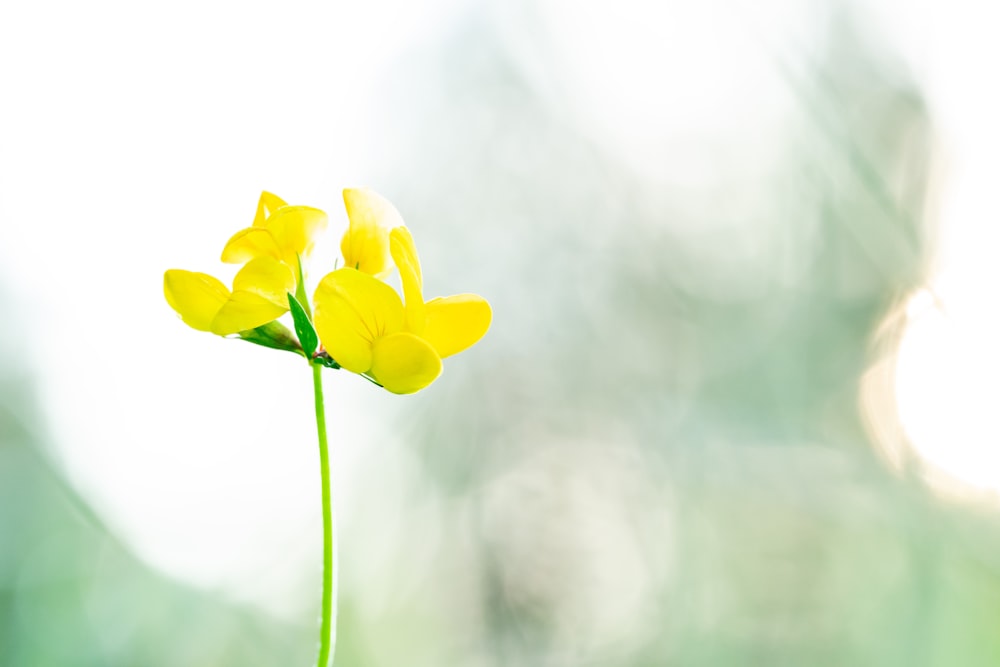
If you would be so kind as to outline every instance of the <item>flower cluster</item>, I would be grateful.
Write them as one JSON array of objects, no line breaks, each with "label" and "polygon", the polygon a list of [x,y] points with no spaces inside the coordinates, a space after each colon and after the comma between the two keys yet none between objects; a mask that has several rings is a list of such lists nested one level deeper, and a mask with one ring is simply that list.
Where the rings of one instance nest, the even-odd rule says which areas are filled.
[{"label": "flower cluster", "polygon": [[[236,335],[250,341],[303,354],[312,362],[357,373],[398,394],[413,393],[431,384],[442,372],[442,359],[472,346],[488,331],[492,316],[488,301],[475,294],[462,294],[424,301],[421,268],[414,240],[395,207],[375,192],[348,188],[343,194],[350,225],[340,244],[345,266],[322,277],[314,294],[315,315],[311,315],[304,284],[305,264],[313,248],[313,237],[328,225],[325,212],[307,206],[291,206],[272,193],[262,193],[252,226],[237,232],[223,248],[222,262],[244,264],[234,277],[232,291],[211,275],[175,269],[165,271],[164,292],[168,303],[190,327],[222,336]],[[298,338],[275,320],[290,311]],[[386,281],[395,266],[399,273],[403,297]]]}]

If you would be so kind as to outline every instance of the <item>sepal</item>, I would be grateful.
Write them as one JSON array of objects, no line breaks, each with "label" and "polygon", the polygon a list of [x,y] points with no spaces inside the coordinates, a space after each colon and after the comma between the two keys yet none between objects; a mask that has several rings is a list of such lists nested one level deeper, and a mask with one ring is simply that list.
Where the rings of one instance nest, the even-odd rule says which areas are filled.
[{"label": "sepal", "polygon": [[313,357],[313,362],[327,368],[336,369],[340,369],[341,365],[338,363],[324,350]]},{"label": "sepal", "polygon": [[274,349],[283,350],[306,356],[299,342],[288,328],[276,321],[273,321],[252,329],[241,331],[236,334],[238,338],[259,345]]}]

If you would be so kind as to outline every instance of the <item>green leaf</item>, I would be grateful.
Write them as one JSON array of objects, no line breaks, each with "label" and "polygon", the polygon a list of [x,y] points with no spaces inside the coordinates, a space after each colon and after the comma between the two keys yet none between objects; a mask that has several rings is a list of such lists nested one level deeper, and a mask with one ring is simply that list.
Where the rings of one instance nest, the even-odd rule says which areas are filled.
[{"label": "green leaf", "polygon": [[311,311],[305,286],[303,269],[301,256],[297,254],[296,256],[298,260],[298,276],[297,274],[295,297],[306,314],[309,319],[311,319]]},{"label": "green leaf", "polygon": [[312,358],[318,346],[318,337],[314,327],[306,311],[295,296],[290,293],[287,294],[290,309],[293,319],[295,330],[302,347],[308,358]]},{"label": "green leaf", "polygon": [[285,326],[276,321],[271,322],[253,329],[238,332],[239,338],[255,344],[275,349],[289,351],[301,355],[305,355],[299,342]]}]

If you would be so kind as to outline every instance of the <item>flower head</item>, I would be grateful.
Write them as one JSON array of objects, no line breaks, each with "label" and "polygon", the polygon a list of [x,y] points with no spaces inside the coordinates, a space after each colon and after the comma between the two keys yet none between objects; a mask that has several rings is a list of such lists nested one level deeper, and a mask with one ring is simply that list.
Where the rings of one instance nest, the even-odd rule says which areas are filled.
[{"label": "flower head", "polygon": [[[342,193],[350,224],[340,243],[346,266],[323,277],[315,292],[315,316],[311,315],[302,265],[313,249],[313,236],[327,225],[326,213],[311,207],[290,205],[268,191],[261,194],[253,224],[230,238],[222,252],[223,262],[243,263],[230,288],[209,274],[173,269],[164,272],[164,293],[168,303],[190,327],[224,336],[235,334],[249,342],[299,353],[315,365],[346,369],[361,375],[398,394],[413,393],[431,384],[442,372],[442,360],[475,344],[489,330],[492,314],[488,302],[476,294],[462,294],[424,301],[422,268],[413,238],[394,206],[372,190],[348,189]],[[399,270],[402,295],[384,281],[395,266]],[[296,335],[275,320],[290,311]]]}]

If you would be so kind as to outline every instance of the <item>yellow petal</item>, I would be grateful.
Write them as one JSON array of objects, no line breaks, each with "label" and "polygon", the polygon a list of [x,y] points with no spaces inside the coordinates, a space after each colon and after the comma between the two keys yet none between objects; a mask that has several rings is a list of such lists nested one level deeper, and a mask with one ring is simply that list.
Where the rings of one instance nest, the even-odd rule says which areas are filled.
[{"label": "yellow petal", "polygon": [[232,294],[218,312],[212,321],[210,329],[212,333],[223,336],[250,329],[266,324],[276,319],[288,310],[287,301],[283,308],[261,295],[244,291],[237,291]]},{"label": "yellow petal", "polygon": [[226,263],[243,263],[257,257],[271,257],[275,259],[282,259],[282,252],[270,230],[262,227],[250,227],[237,232],[227,243],[222,252],[221,260]]},{"label": "yellow petal", "polygon": [[364,373],[370,370],[372,363],[372,346],[378,338],[402,330],[404,319],[403,306],[398,294],[388,285],[369,275],[350,268],[343,268],[329,274],[322,279],[314,295],[315,312],[314,321],[319,337],[330,356],[346,369],[356,373]]},{"label": "yellow petal", "polygon": [[261,194],[253,224],[254,227],[262,226],[266,219],[279,208],[287,205],[286,202],[276,195],[264,190]]},{"label": "yellow petal", "polygon": [[176,269],[165,271],[164,280],[164,294],[169,305],[180,315],[184,322],[193,328],[202,331],[210,331],[212,321],[220,309],[230,297],[230,291],[225,285],[215,278],[206,274]]},{"label": "yellow petal", "polygon": [[269,257],[259,257],[248,262],[236,275],[233,282],[233,293],[246,292],[257,294],[281,308],[288,309],[287,293],[295,291],[296,281],[291,268],[284,263]]},{"label": "yellow petal", "polygon": [[442,358],[447,357],[462,351],[473,345],[485,335],[491,323],[492,315],[489,303],[479,295],[471,294],[462,294],[441,298],[436,298],[426,303],[426,325],[422,337],[430,343]]},{"label": "yellow petal", "polygon": [[426,321],[422,289],[422,274],[418,256],[412,235],[406,226],[395,227],[390,232],[390,249],[392,257],[399,271],[405,300],[406,324],[408,330],[414,334],[421,335],[424,329]]},{"label": "yellow petal", "polygon": [[346,266],[380,278],[387,276],[390,271],[388,229],[404,224],[401,216],[392,204],[373,191],[362,189],[344,189],[343,196],[349,220],[349,227],[341,242],[341,249]]},{"label": "yellow petal", "polygon": [[282,257],[286,262],[293,266],[295,256],[308,257],[313,247],[313,235],[326,228],[327,222],[327,214],[321,210],[305,206],[285,206],[272,214],[263,225],[271,232]]},{"label": "yellow petal", "polygon": [[413,334],[404,332],[388,335],[375,341],[372,358],[371,375],[390,392],[398,394],[407,394],[416,392],[432,383],[440,375],[442,368],[441,359],[431,346],[423,339]]}]

